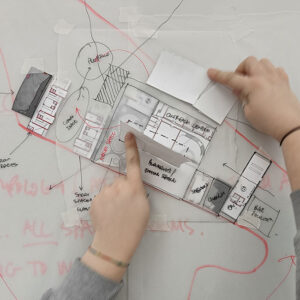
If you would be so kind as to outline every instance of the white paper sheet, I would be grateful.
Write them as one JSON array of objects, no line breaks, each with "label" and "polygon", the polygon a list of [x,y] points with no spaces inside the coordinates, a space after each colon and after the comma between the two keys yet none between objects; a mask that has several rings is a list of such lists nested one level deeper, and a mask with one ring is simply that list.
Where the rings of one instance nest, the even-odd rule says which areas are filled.
[{"label": "white paper sheet", "polygon": [[200,66],[188,60],[170,52],[163,51],[160,56],[155,67],[150,76],[147,82],[148,84],[173,96],[183,101],[194,104],[201,93],[206,87],[210,81],[206,74],[206,70]]},{"label": "white paper sheet", "polygon": [[193,106],[201,112],[219,124],[221,124],[224,120],[227,115],[236,101],[236,97],[234,95],[231,90],[219,84],[215,84],[206,90],[194,104]]},{"label": "white paper sheet", "polygon": [[169,52],[163,51],[160,56],[155,67],[146,83],[177,98],[192,105],[204,114],[219,124],[222,123],[234,104],[236,99],[230,90],[218,84],[211,85],[211,81],[207,75],[206,69],[184,58]]}]

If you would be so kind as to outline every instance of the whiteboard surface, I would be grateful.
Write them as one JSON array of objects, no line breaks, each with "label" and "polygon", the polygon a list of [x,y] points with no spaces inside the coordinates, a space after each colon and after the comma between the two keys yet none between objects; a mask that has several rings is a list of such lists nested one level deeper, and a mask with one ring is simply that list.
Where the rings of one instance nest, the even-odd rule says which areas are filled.
[{"label": "whiteboard surface", "polygon": [[[0,93],[0,115],[1,159],[9,159],[18,166],[0,170],[0,272],[4,278],[0,282],[0,299],[39,299],[45,290],[58,285],[66,274],[74,259],[82,255],[91,241],[93,232],[90,223],[84,220],[81,227],[67,228],[63,225],[61,213],[67,211],[67,201],[80,184],[77,156],[47,141],[31,136],[16,150],[10,154],[27,136],[21,125],[27,126],[28,119],[11,111],[12,100],[24,77],[22,66],[34,62],[44,66],[46,72],[70,77],[72,81],[71,91],[81,82],[72,64],[82,42],[90,40],[88,19],[83,3],[79,1],[0,0]],[[290,190],[280,149],[275,141],[253,130],[244,118],[239,105],[235,105],[225,122],[218,130],[200,167],[214,177],[234,182],[236,174],[222,165],[226,163],[240,173],[255,150],[255,146],[271,156],[274,161],[262,184],[262,189],[256,191],[257,198],[267,201],[280,213],[269,237],[254,229],[237,227],[194,207],[149,188],[152,216],[165,215],[169,223],[169,232],[147,231],[124,280],[125,285],[117,299],[227,299],[294,299],[295,269],[289,258],[278,261],[282,258],[294,255],[293,240],[295,229],[292,209],[289,197]],[[249,55],[270,58],[276,65],[284,67],[289,75],[292,88],[299,98],[300,94],[298,67],[300,63],[299,47],[300,43],[299,22],[300,4],[297,0],[279,1],[239,1],[235,0],[197,1],[184,0],[172,19],[147,43],[136,54],[144,64],[136,59],[125,64],[140,81],[147,81],[145,66],[149,73],[162,50],[172,51],[197,63],[205,68],[214,67],[233,69],[243,59]],[[173,0],[157,1],[101,1],[89,0],[89,5],[96,11],[90,15],[95,35],[98,41],[108,40],[116,48],[131,51],[135,48],[129,38],[139,45],[166,19],[178,2]],[[102,179],[111,180],[114,175],[84,159],[83,164],[84,187],[92,194],[97,194]],[[67,35],[58,35],[53,28],[61,18],[74,26]],[[50,190],[49,186],[55,185],[76,172],[70,179]],[[185,111],[189,108],[184,103],[176,103],[177,107]],[[14,95],[7,94],[12,88]],[[123,33],[115,29],[121,28]]]}]

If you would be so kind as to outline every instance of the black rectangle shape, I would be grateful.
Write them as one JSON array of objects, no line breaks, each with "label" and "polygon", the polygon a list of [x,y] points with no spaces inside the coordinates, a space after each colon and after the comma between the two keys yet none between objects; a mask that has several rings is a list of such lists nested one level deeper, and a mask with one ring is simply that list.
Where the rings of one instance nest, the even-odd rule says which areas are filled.
[{"label": "black rectangle shape", "polygon": [[21,85],[18,92],[12,107],[12,110],[19,113],[31,118],[34,114],[34,113],[42,98],[50,82],[52,75],[46,73],[37,69],[32,67],[29,71]]},{"label": "black rectangle shape", "polygon": [[225,202],[226,201],[231,190],[231,186],[230,186],[224,182],[218,179],[214,179],[212,183],[204,201],[204,206],[209,209],[213,211],[214,213],[219,214]]}]

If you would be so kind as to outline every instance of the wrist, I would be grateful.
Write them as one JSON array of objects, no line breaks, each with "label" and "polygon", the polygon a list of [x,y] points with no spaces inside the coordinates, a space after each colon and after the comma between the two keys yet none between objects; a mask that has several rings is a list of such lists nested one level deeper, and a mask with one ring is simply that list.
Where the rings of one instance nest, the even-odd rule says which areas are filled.
[{"label": "wrist", "polygon": [[[287,119],[281,129],[280,132],[275,135],[274,134],[274,138],[280,143],[284,141],[289,135],[293,134],[292,131],[298,127],[300,126],[300,117],[296,116],[298,117],[292,118],[285,118]],[[299,114],[300,116],[300,112],[299,110]]]},{"label": "wrist", "polygon": [[281,146],[283,147],[287,147],[292,146],[300,140],[300,128],[296,128],[300,126],[300,123],[299,125],[294,127],[297,130],[291,130],[289,134],[289,131],[288,134],[285,138],[284,136],[282,142]]},{"label": "wrist", "polygon": [[121,268],[97,256],[93,255],[90,251],[86,251],[81,260],[82,262],[92,270],[97,273],[102,275],[103,276],[116,282],[120,282],[122,279],[127,269],[128,268]]},{"label": "wrist", "polygon": [[107,255],[117,260],[129,263],[133,255],[134,251],[135,250],[132,250],[130,246],[130,242],[128,240],[124,241],[111,237],[107,239],[102,236],[97,232],[96,232],[93,240],[91,246],[95,249],[102,252]]}]

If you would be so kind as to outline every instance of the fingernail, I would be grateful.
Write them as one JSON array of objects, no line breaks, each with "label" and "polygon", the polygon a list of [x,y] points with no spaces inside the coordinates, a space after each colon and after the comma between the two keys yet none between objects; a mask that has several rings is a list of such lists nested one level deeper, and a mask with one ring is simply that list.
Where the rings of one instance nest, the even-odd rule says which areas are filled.
[{"label": "fingernail", "polygon": [[128,132],[125,137],[125,140],[129,141],[133,138],[133,134],[130,132]]},{"label": "fingernail", "polygon": [[217,69],[211,68],[209,69],[208,69],[207,73],[209,77],[213,77],[218,71]]}]

